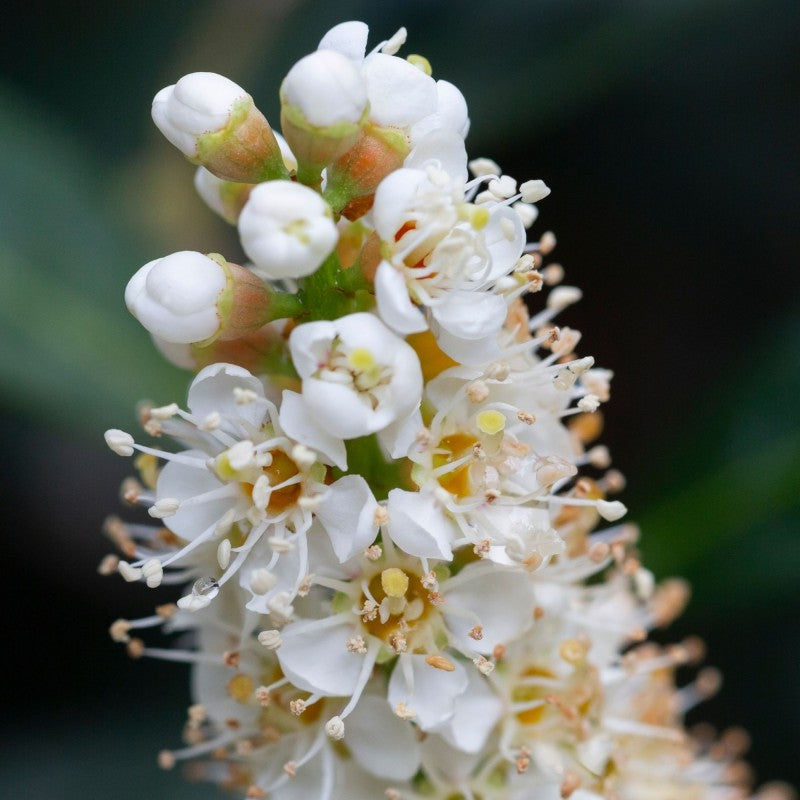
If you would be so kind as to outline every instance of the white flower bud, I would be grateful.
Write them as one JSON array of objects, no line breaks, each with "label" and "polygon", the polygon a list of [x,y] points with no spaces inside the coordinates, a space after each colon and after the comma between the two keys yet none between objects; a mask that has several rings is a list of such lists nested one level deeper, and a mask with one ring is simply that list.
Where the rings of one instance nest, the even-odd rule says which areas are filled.
[{"label": "white flower bud", "polygon": [[327,128],[344,123],[360,124],[368,103],[366,87],[360,71],[350,59],[333,50],[323,49],[307,55],[295,64],[286,76],[281,87],[281,102],[295,108],[309,125],[319,128]]},{"label": "white flower bud", "polygon": [[224,129],[229,124],[234,104],[251,100],[247,92],[231,80],[215,73],[198,72],[185,75],[174,85],[166,87],[157,93],[152,103],[152,119],[168,140],[189,158],[196,158],[198,154],[198,138],[203,135]]},{"label": "white flower bud", "polygon": [[182,369],[197,370],[197,364],[190,344],[169,342],[157,336],[151,336],[154,345],[161,355],[170,363]]},{"label": "white flower bud", "polygon": [[130,311],[149,332],[168,342],[181,343],[201,342],[216,334],[221,324],[216,304],[228,285],[226,271],[218,262],[198,252],[181,251],[148,263],[136,272],[126,287],[125,302]]},{"label": "white flower bud", "polygon": [[152,106],[152,118],[165,137],[193,162],[206,165],[214,174],[230,180],[255,182],[270,177],[283,177],[286,173],[278,144],[267,121],[254,105],[251,96],[238,85],[221,75],[205,72],[197,72],[184,76],[174,85],[166,87],[155,95]]},{"label": "white flower bud", "polygon": [[302,183],[315,186],[320,184],[322,170],[353,147],[367,118],[368,100],[366,87],[361,71],[351,59],[333,50],[323,49],[302,58],[288,73],[281,87],[281,126],[288,143],[297,160],[297,178]]},{"label": "white flower bud", "polygon": [[[275,291],[250,270],[228,262],[217,254],[205,255],[191,251],[182,251],[151,262],[140,269],[130,280],[125,293],[126,304],[131,312],[155,338],[161,350],[165,344],[210,344],[215,339],[237,339],[259,329],[270,321],[292,315],[296,309],[296,299],[291,295]],[[192,365],[192,353],[168,353],[168,357],[182,365]]]},{"label": "white flower bud", "polygon": [[242,209],[253,187],[253,184],[226,181],[219,178],[202,166],[195,173],[194,181],[195,189],[209,208],[231,224],[235,225]]},{"label": "white flower bud", "polygon": [[252,261],[271,278],[296,278],[308,275],[315,271],[335,247],[338,235],[330,207],[316,192],[302,185],[288,181],[273,181],[259,184],[252,192],[239,218],[239,231],[243,248]]}]

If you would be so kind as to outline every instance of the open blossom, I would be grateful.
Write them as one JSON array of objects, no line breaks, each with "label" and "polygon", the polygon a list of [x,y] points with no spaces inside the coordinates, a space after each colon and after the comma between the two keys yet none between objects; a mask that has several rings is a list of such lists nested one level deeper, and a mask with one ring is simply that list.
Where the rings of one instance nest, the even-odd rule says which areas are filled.
[{"label": "open blossom", "polygon": [[[249,607],[267,614],[270,602],[283,592],[287,605],[297,593],[313,563],[306,538],[315,520],[339,561],[345,561],[372,543],[378,531],[373,512],[378,506],[364,478],[352,474],[327,483],[329,464],[346,465],[342,443],[320,430],[315,439],[325,450],[315,453],[284,434],[276,407],[266,399],[261,382],[240,367],[221,364],[202,370],[190,386],[187,413],[174,406],[150,411],[149,430],[171,436],[190,448],[175,454],[126,441],[126,434],[112,430],[107,436],[110,445],[123,456],[136,450],[168,462],[156,475],[153,493],[143,492],[136,498],[177,537],[175,547],[157,555],[153,549],[157,531],[139,530],[141,538],[151,537],[130,569],[133,575],[155,559],[163,567],[185,567],[198,576],[219,575],[214,581],[216,590],[239,572],[244,587],[253,594]],[[183,605],[206,605],[195,591]]]},{"label": "open blossom", "polygon": [[381,316],[390,326],[402,333],[415,333],[435,325],[439,345],[448,355],[460,361],[484,360],[497,352],[496,337],[505,320],[506,299],[492,290],[499,279],[513,271],[522,253],[525,240],[523,226],[516,212],[499,202],[490,209],[467,202],[463,182],[455,181],[442,170],[430,166],[425,170],[403,169],[393,172],[378,186],[373,213],[376,227],[385,255],[377,270],[375,280],[376,299]]},{"label": "open blossom", "polygon": [[[405,28],[367,52],[368,26],[352,20],[336,26],[288,72],[280,91],[284,140],[275,136],[245,91],[221,76],[196,72],[156,95],[152,116],[169,140],[200,166],[194,181],[207,206],[236,226],[250,266],[231,264],[220,255],[182,251],[145,264],[129,281],[125,301],[168,361],[194,371],[186,407],[142,405],[139,419],[157,447],[116,428],[105,432],[107,445],[122,457],[134,456],[139,478],[126,481],[121,495],[141,517],[108,520],[104,531],[121,553],[105,557],[99,571],[146,585],[183,587],[149,617],[115,620],[109,634],[135,657],[156,657],[192,665],[192,699],[184,731],[185,746],[160,752],[161,767],[192,759],[195,774],[252,800],[568,800],[776,800],[786,793],[749,795],[741,778],[742,733],[695,739],[684,729],[684,714],[719,688],[718,672],[701,668],[702,642],[656,645],[647,635],[680,615],[690,592],[679,578],[659,583],[639,559],[637,527],[621,521],[627,508],[617,497],[625,482],[599,438],[612,375],[582,350],[582,333],[555,320],[583,296],[577,287],[561,285],[564,268],[548,261],[556,240],[550,232],[525,241],[549,188],[538,178],[519,184],[488,158],[467,161],[464,141],[470,125],[466,102],[454,84],[435,78],[424,56],[400,57]],[[176,637],[172,648],[150,646],[148,630]],[[688,666],[697,676],[679,686],[675,674]]]},{"label": "open blossom", "polygon": [[290,348],[295,366],[302,380],[302,401],[304,409],[328,432],[344,440],[379,432],[391,450],[401,450],[409,435],[413,436],[422,426],[418,408],[422,390],[422,376],[417,355],[409,345],[389,331],[374,315],[362,313],[348,316],[332,321],[322,321],[303,324],[294,329],[290,337]]}]

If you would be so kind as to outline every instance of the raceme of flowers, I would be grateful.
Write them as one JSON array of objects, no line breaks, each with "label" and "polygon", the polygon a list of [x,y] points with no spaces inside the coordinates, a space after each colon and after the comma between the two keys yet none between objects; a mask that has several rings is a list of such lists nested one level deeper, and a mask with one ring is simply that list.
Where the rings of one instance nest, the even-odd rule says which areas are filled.
[{"label": "raceme of flowers", "polygon": [[[193,698],[180,746],[160,753],[163,768],[189,761],[191,774],[251,798],[340,800],[551,800],[693,800],[749,797],[743,733],[729,730],[719,738],[691,736],[683,728],[684,713],[716,690],[720,678],[708,668],[677,689],[675,670],[701,661],[704,648],[694,639],[665,648],[646,638],[680,613],[689,592],[679,579],[658,584],[636,556],[637,528],[621,521],[627,510],[614,496],[625,484],[598,439],[612,375],[579,350],[581,333],[553,321],[582,294],[561,282],[564,270],[548,260],[556,241],[550,232],[527,241],[548,188],[540,179],[518,183],[487,158],[467,160],[468,111],[463,95],[420,55],[398,56],[406,29],[367,51],[367,25],[347,21],[325,34],[318,49],[293,65],[280,87],[282,137],[274,131],[244,90],[220,74],[192,73],[155,95],[151,116],[166,138],[198,167],[194,184],[208,206],[237,228],[249,264],[239,265],[216,253],[178,252],[149,262],[131,277],[124,300],[166,359],[195,372],[185,404],[141,408],[144,441],[116,429],[105,434],[112,451],[134,458],[139,476],[124,485],[124,500],[147,511],[129,522],[109,518],[105,529],[123,555],[106,557],[100,569],[146,585],[185,587],[149,618],[114,622],[110,633],[134,655],[191,663]],[[147,645],[148,628],[176,635],[172,649]]]}]

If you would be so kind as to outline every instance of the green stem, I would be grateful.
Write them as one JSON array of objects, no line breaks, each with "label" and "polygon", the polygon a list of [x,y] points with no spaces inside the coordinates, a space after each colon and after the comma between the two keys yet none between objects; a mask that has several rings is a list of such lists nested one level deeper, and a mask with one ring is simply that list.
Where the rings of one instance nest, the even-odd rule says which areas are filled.
[{"label": "green stem", "polygon": [[346,441],[348,464],[347,473],[335,469],[334,473],[337,478],[345,474],[358,474],[368,477],[370,487],[374,493],[377,500],[385,500],[390,489],[407,486],[408,482],[405,466],[408,462],[404,459],[399,461],[389,461],[385,459],[376,435],[375,434]]},{"label": "green stem", "polygon": [[303,307],[303,313],[306,319],[317,320],[332,320],[348,314],[369,309],[375,301],[369,291],[370,285],[357,266],[343,271],[335,251],[323,263],[318,270],[303,280],[298,296]]},{"label": "green stem", "polygon": [[264,320],[264,323],[280,319],[294,318],[305,314],[305,307],[302,298],[297,294],[275,290],[270,290],[270,302],[267,319]]}]

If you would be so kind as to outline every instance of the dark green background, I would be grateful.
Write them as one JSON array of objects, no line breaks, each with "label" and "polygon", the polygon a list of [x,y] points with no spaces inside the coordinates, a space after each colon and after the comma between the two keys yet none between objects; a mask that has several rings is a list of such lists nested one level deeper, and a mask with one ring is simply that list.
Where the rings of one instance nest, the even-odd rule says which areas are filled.
[{"label": "dark green background", "polygon": [[800,783],[797,755],[800,738],[800,513],[800,305],[797,272],[800,165],[800,5],[794,0],[497,0],[493,2],[338,2],[288,0],[51,2],[6,7],[0,37],[0,422],[3,445],[3,660],[0,783],[10,798],[24,793],[59,798],[213,797],[215,793],[155,770],[154,753],[176,744],[188,696],[182,668],[130,661],[104,635],[111,619],[148,613],[154,595],[93,573],[107,547],[98,532],[104,514],[118,510],[116,491],[128,465],[101,446],[104,428],[131,426],[137,399],[181,400],[188,378],[162,364],[124,308],[122,292],[129,275],[145,261],[178,249],[216,250],[240,258],[235,238],[191,193],[191,170],[148,120],[151,95],[189,70],[220,71],[248,88],[270,119],[277,120],[277,88],[284,73],[334,22],[365,18],[379,41],[404,23],[411,34],[406,51],[427,54],[437,75],[461,87],[471,108],[470,154],[491,156],[518,179],[544,177],[554,192],[540,207],[539,231],[552,227],[559,236],[558,258],[586,297],[564,320],[585,333],[582,349],[616,372],[605,438],[629,482],[624,498],[644,530],[644,556],[659,575],[686,574],[696,588],[693,605],[672,633],[700,632],[727,678],[723,693],[694,716],[725,725],[739,721],[755,734],[752,759],[760,779],[779,777]]}]

